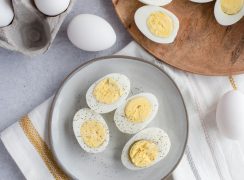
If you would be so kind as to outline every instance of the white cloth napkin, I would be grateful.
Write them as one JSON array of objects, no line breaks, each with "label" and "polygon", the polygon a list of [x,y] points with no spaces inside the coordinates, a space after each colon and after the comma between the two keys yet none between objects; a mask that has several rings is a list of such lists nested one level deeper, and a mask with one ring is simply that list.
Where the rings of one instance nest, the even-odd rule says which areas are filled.
[{"label": "white cloth napkin", "polygon": [[[218,100],[224,93],[232,89],[227,77],[212,77],[197,75],[181,71],[158,61],[146,52],[138,45],[134,42],[132,42],[119,52],[117,54],[139,57],[153,62],[166,71],[174,80],[180,89],[186,104],[189,117],[189,138],[185,153],[182,160],[179,165],[173,173],[173,178],[176,180],[237,180],[244,180],[244,141],[239,143],[222,137],[216,126],[215,119],[215,111]],[[52,179],[60,176],[52,166],[54,165],[47,166],[48,161],[44,161],[45,157],[45,151],[38,151],[36,147],[40,147],[34,138],[34,143],[28,139],[21,123],[17,122],[1,133],[1,138],[6,148],[24,175],[28,179]],[[28,114],[29,119],[39,134],[41,139],[49,146],[48,137],[48,114],[52,98],[46,101]],[[239,90],[244,91],[244,75],[235,76]]]}]

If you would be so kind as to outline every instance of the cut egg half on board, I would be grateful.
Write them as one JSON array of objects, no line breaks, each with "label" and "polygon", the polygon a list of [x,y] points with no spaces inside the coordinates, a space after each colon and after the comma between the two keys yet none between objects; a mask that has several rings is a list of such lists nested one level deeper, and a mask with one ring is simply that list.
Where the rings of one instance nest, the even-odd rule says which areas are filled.
[{"label": "cut egg half on board", "polygon": [[149,39],[154,42],[164,44],[168,43],[172,43],[175,39],[177,35],[179,28],[179,21],[177,17],[171,12],[161,7],[148,5],[142,7],[137,10],[134,16],[135,23],[138,28],[142,33],[144,35]]},{"label": "cut egg half on board", "polygon": [[162,129],[151,127],[153,128],[148,128],[141,131],[135,135],[127,142],[122,151],[121,158],[122,164],[127,168],[131,170],[139,170],[147,168],[157,163],[161,160],[166,157],[170,150],[171,143],[170,140],[169,136]]},{"label": "cut egg half on board", "polygon": [[189,0],[196,3],[205,3],[212,2],[214,0]]},{"label": "cut egg half on board", "polygon": [[73,130],[76,138],[79,144],[86,152],[91,153],[97,153],[101,152],[105,150],[108,144],[109,140],[109,130],[107,125],[105,121],[102,116],[98,114],[94,111],[88,108],[85,108],[81,109],[77,112],[76,113],[73,119]]},{"label": "cut egg half on board", "polygon": [[141,2],[148,5],[161,6],[163,6],[168,4],[173,1],[171,0],[138,0]]},{"label": "cut egg half on board", "polygon": [[239,21],[244,15],[244,0],[232,0],[234,1],[226,0],[216,0],[215,6],[214,9],[214,14],[216,19],[218,23],[224,26],[232,25],[233,24]]},{"label": "cut egg half on board", "polygon": [[129,78],[122,74],[116,73],[111,73],[101,78],[91,85],[86,94],[86,99],[87,103],[90,108],[98,113],[106,113],[110,112],[114,110],[125,101],[130,91],[130,82]]},{"label": "cut egg half on board", "polygon": [[144,128],[153,120],[156,115],[158,111],[159,104],[157,99],[153,94],[149,93],[141,93],[126,99],[128,100],[116,109],[114,116],[114,120],[116,125],[121,132],[129,134],[134,134],[138,132]]}]

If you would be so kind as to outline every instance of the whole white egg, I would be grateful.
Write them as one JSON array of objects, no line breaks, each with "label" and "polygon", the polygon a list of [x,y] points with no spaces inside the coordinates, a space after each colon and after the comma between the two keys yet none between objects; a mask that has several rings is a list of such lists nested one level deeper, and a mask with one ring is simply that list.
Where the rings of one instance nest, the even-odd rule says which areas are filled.
[{"label": "whole white egg", "polygon": [[77,47],[83,50],[88,51],[99,51],[104,50],[111,47],[116,41],[116,35],[112,27],[107,21],[100,17],[95,15],[89,14],[81,14],[77,16],[76,16],[69,24],[67,32],[69,40]]},{"label": "whole white egg", "polygon": [[9,25],[12,21],[14,17],[14,14],[13,9],[11,3],[11,1],[9,0],[0,0],[0,10],[1,14],[0,21],[0,27],[4,27]]},{"label": "whole white egg", "polygon": [[240,139],[244,137],[244,94],[237,90],[233,90],[228,92],[222,96],[217,106],[216,115],[216,121],[219,129],[221,133],[225,135],[227,137],[233,139]]},{"label": "whole white egg", "polygon": [[70,0],[34,0],[36,6],[39,10],[40,11],[44,14],[50,16],[55,16],[60,14],[65,11],[68,7],[70,3]]}]

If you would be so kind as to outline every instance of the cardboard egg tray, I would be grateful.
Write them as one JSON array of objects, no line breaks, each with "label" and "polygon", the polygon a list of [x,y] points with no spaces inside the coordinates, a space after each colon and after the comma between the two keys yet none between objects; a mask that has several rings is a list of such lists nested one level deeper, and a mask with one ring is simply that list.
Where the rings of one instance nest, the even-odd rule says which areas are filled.
[{"label": "cardboard egg tray", "polygon": [[19,52],[29,56],[33,56],[45,53],[50,47],[63,21],[72,8],[73,4],[74,4],[75,0],[71,0],[69,6],[66,11],[65,11],[59,15],[50,17],[40,12],[36,7],[33,0],[12,0],[12,4],[14,11],[14,18],[11,24],[7,26],[0,29],[0,47]]}]

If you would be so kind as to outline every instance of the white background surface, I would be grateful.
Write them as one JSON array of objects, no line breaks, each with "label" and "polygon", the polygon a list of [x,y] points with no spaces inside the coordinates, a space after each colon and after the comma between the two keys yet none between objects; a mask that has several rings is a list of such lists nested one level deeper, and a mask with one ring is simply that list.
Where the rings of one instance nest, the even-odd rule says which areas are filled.
[{"label": "white background surface", "polygon": [[[75,68],[87,60],[106,55],[110,55],[118,51],[132,40],[118,19],[112,5],[111,0],[77,0],[72,12],[68,16],[65,20],[50,50],[46,54],[31,58],[27,57],[15,52],[13,52],[0,48],[0,127],[0,131],[2,131],[9,126],[20,119],[25,114],[30,111],[49,97],[56,91],[64,78]],[[81,13],[90,13],[98,15],[106,19],[113,27],[117,35],[117,43],[111,48],[101,52],[93,53],[81,51],[72,45],[69,41],[66,33],[67,25],[74,16]],[[17,179],[25,179],[1,142],[0,143],[0,179],[8,180]]]}]

